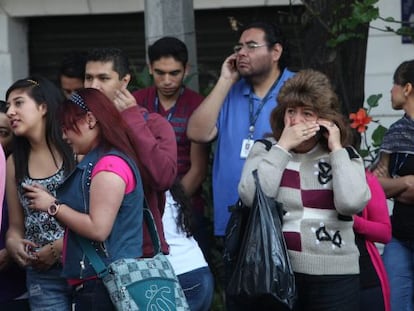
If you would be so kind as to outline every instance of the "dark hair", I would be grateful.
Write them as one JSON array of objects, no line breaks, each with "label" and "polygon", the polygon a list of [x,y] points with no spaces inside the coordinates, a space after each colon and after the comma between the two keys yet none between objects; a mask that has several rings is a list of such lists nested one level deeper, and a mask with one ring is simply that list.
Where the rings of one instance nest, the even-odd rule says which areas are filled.
[{"label": "dark hair", "polygon": [[[3,145],[2,148],[5,154],[6,158],[11,154],[13,150],[14,142],[13,136],[11,136],[12,138],[10,142],[6,145]],[[7,112],[7,104],[5,101],[1,100],[0,101],[0,113],[6,114]],[[12,131],[11,134],[9,135],[12,135]]]},{"label": "dark hair", "polygon": [[393,78],[393,82],[397,85],[404,86],[405,84],[410,83],[414,86],[414,60],[410,60],[402,63],[398,66],[394,74]]},{"label": "dark hair", "polygon": [[64,75],[70,78],[76,78],[84,80],[85,72],[86,56],[86,52],[78,51],[71,51],[64,55],[60,68],[59,72],[60,76]]},{"label": "dark hair", "polygon": [[279,26],[273,23],[262,22],[260,21],[256,21],[242,28],[240,34],[249,29],[255,28],[263,31],[265,35],[264,39],[266,40],[269,50],[277,43],[281,45],[283,49],[282,54],[278,62],[279,68],[280,70],[284,70],[289,64],[290,59],[290,55],[288,46],[287,41],[281,30]]},{"label": "dark hair", "polygon": [[1,100],[0,101],[0,112],[2,113],[6,113],[7,111],[7,105],[5,101]]},{"label": "dark hair", "polygon": [[181,228],[186,233],[187,237],[193,236],[193,228],[192,213],[191,200],[186,194],[184,190],[183,186],[179,180],[176,180],[169,190],[178,208],[178,215],[176,221],[177,227]]},{"label": "dark hair", "polygon": [[116,48],[94,48],[88,52],[86,62],[95,61],[108,63],[106,62],[112,62],[113,70],[118,73],[120,79],[124,78],[128,74],[130,73],[129,62],[127,55],[120,49]]},{"label": "dark hair", "polygon": [[[318,117],[334,122],[339,127],[341,135],[341,142],[343,146],[347,146],[351,144],[353,139],[350,126],[341,112],[338,99],[329,79],[326,75],[318,71],[307,69],[298,72],[296,75],[286,81],[280,90],[277,98],[278,106],[271,111],[270,122],[273,135],[277,141],[280,137],[285,126],[284,119],[286,109],[292,107],[307,107],[316,113]],[[327,139],[321,134],[320,139],[322,144],[327,148]]]},{"label": "dark hair", "polygon": [[[57,160],[55,159],[53,149],[55,148],[62,158],[65,175],[72,171],[74,167],[74,158],[71,148],[63,141],[61,128],[56,119],[57,112],[63,100],[63,96],[59,89],[52,82],[41,76],[32,76],[19,80],[12,84],[6,92],[6,99],[8,99],[11,92],[15,90],[22,90],[39,105],[45,104],[47,107],[45,133],[46,143],[58,168]],[[31,146],[27,138],[23,136],[19,136],[13,135],[14,146],[13,157],[15,164],[15,174],[16,182],[18,185],[27,174],[28,170],[28,163]]]},{"label": "dark hair", "polygon": [[159,39],[152,44],[148,48],[148,54],[149,60],[151,64],[155,61],[159,60],[163,57],[173,57],[176,61],[181,62],[183,66],[186,66],[188,61],[188,53],[186,45],[180,40],[174,37],[164,37]]},{"label": "dark hair", "polygon": [[[99,144],[103,149],[105,151],[115,148],[125,153],[133,160],[137,163],[137,159],[128,136],[128,127],[121,115],[111,100],[100,91],[93,88],[85,88],[76,92],[82,99],[88,110],[91,111],[97,120],[100,128]],[[67,99],[64,103],[58,115],[62,125],[66,128],[71,129],[78,133],[80,132],[76,122],[81,118],[87,114],[87,110],[83,109],[71,99]]]}]

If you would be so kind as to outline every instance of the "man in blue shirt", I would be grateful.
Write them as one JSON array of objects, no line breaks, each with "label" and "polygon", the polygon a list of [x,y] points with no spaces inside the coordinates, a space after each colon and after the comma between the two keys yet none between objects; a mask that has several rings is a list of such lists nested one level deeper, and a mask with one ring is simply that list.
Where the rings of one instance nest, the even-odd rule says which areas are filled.
[{"label": "man in blue shirt", "polygon": [[288,56],[285,43],[279,28],[274,25],[261,22],[256,22],[249,25],[242,31],[239,41],[234,48],[234,53],[225,60],[221,70],[221,74],[217,83],[209,95],[194,112],[189,121],[187,133],[190,138],[197,142],[210,142],[217,137],[217,143],[214,157],[213,168],[214,232],[215,236],[224,236],[226,227],[229,217],[228,207],[236,202],[238,198],[237,188],[245,159],[254,141],[271,132],[269,121],[271,111],[277,105],[276,98],[279,90],[285,81],[294,74],[285,67]]},{"label": "man in blue shirt", "polygon": [[[288,55],[286,50],[287,46],[279,28],[271,24],[260,22],[255,22],[243,29],[239,41],[234,48],[234,53],[224,61],[219,79],[211,92],[193,113],[189,120],[187,131],[187,137],[196,142],[208,142],[217,139],[212,172],[213,188],[214,220],[214,234],[219,237],[223,237],[229,217],[228,206],[233,205],[238,199],[238,185],[245,160],[253,144],[254,140],[262,138],[271,131],[269,119],[271,111],[277,106],[276,98],[279,91],[284,82],[294,74],[286,68]],[[238,303],[230,297],[226,297],[227,310],[232,311],[249,310],[250,306],[244,303]],[[226,278],[230,277],[229,273],[232,269],[231,263],[226,262]]]}]

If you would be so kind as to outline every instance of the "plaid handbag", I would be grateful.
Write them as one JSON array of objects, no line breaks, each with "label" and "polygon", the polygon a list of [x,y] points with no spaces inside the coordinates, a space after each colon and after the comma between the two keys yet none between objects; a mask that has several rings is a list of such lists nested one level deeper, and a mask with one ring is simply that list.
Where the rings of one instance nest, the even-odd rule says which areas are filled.
[{"label": "plaid handbag", "polygon": [[190,310],[183,291],[171,265],[167,258],[160,250],[160,244],[153,218],[149,208],[144,208],[144,218],[147,223],[156,252],[155,256],[151,258],[130,258],[120,259],[113,262],[106,267],[88,240],[82,237],[78,236],[80,244],[98,275],[103,281],[110,295],[111,300],[118,311],[155,310],[188,311]]}]

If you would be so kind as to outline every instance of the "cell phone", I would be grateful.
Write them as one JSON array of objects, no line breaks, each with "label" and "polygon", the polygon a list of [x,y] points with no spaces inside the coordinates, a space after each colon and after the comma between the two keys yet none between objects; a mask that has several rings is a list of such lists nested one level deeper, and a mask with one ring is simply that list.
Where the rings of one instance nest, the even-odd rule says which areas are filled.
[{"label": "cell phone", "polygon": [[232,62],[232,66],[236,71],[237,67],[236,59],[233,59]]},{"label": "cell phone", "polygon": [[40,252],[41,247],[34,247],[27,244],[25,247],[25,250],[28,255],[32,257],[36,257],[36,254],[39,250]]},{"label": "cell phone", "polygon": [[319,134],[320,133],[322,135],[328,132],[328,131],[324,126],[320,126]]}]

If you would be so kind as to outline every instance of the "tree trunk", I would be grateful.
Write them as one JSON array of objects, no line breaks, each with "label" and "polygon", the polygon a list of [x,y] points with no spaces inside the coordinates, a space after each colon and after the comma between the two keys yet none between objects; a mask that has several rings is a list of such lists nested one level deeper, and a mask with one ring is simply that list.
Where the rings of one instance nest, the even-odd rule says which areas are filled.
[{"label": "tree trunk", "polygon": [[[342,43],[334,48],[328,47],[327,42],[332,37],[326,26],[330,27],[334,18],[338,18],[333,13],[339,1],[325,0],[305,0],[303,1],[308,8],[303,16],[302,43],[303,57],[302,62],[304,68],[312,68],[326,73],[330,78],[340,99],[343,113],[348,116],[350,112],[354,112],[363,106],[365,96],[364,91],[365,72],[368,30],[369,24],[359,26],[357,32],[364,36],[362,39],[351,39]],[[349,16],[351,10],[350,5],[358,0],[343,0],[339,2],[345,5],[345,9],[340,10],[340,17],[344,17]],[[314,16],[316,11],[320,16]]]}]

